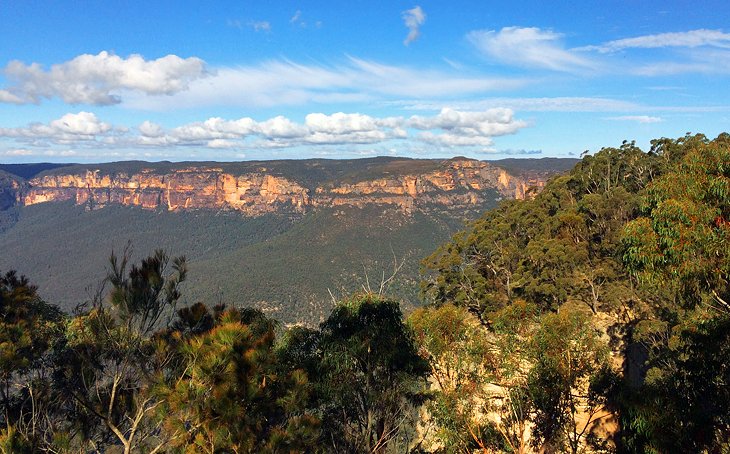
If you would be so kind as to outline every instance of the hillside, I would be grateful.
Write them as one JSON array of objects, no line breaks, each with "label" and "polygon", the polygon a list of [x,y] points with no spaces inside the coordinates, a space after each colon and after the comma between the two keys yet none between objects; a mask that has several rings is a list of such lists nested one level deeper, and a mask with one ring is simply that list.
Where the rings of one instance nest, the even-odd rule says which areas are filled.
[{"label": "hillside", "polygon": [[416,303],[419,260],[463,225],[504,198],[523,197],[529,185],[544,186],[546,169],[533,165],[539,172],[518,177],[490,163],[465,159],[431,160],[376,158],[359,160],[318,160],[229,163],[156,163],[134,162],[67,166],[43,171],[30,179],[8,178],[7,193],[15,193],[15,206],[7,206],[0,221],[0,270],[15,269],[33,277],[42,295],[68,309],[89,298],[91,290],[102,278],[110,251],[120,252],[130,241],[138,258],[161,246],[172,255],[186,255],[192,268],[185,296],[189,302],[217,300],[266,308],[276,317],[287,322],[319,320],[327,312],[331,293],[338,295],[379,282],[393,272],[394,260],[403,264],[390,290],[412,304]]}]

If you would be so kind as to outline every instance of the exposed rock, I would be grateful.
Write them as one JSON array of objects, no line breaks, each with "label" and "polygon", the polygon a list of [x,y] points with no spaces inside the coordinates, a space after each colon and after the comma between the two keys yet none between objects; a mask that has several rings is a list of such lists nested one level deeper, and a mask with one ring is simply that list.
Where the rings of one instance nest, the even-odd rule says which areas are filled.
[{"label": "exposed rock", "polygon": [[303,212],[312,207],[361,206],[368,204],[382,204],[394,206],[407,212],[440,205],[451,208],[474,207],[494,199],[495,190],[505,198],[524,199],[530,186],[543,187],[546,178],[527,178],[515,176],[503,169],[486,162],[466,159],[454,159],[436,162],[435,169],[419,173],[403,171],[393,175],[347,182],[328,180],[309,187],[295,178],[269,173],[266,167],[259,167],[250,172],[234,174],[214,165],[204,165],[175,168],[156,168],[155,164],[148,164],[138,172],[130,173],[105,171],[88,167],[82,171],[58,171],[40,175],[15,190],[17,202],[22,205],[70,200],[93,209],[112,204],[132,205],[150,209],[182,210],[199,209],[213,209],[236,210],[250,216],[278,211]]}]

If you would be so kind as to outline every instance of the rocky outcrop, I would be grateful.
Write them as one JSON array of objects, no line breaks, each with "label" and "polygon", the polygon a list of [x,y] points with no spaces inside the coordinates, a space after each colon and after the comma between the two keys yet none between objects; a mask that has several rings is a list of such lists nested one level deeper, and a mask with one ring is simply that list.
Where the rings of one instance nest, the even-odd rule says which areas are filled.
[{"label": "rocky outcrop", "polygon": [[512,175],[503,169],[486,162],[466,159],[456,159],[440,162],[430,170],[419,173],[400,172],[394,175],[385,175],[374,178],[335,179],[306,185],[295,177],[265,172],[266,168],[259,168],[255,171],[235,174],[218,167],[205,165],[175,168],[162,171],[153,164],[132,173],[106,171],[88,167],[81,171],[47,173],[32,179],[16,190],[18,204],[25,205],[70,200],[93,209],[115,204],[139,206],[148,209],[182,210],[199,209],[236,210],[251,216],[277,211],[304,212],[311,207],[360,206],[367,204],[387,204],[409,211],[441,205],[449,208],[472,207],[494,200],[496,191],[504,198],[524,198],[530,185],[541,186],[545,181],[531,181]]},{"label": "rocky outcrop", "polygon": [[21,205],[31,205],[45,202],[71,200],[80,205],[85,204],[93,208],[99,208],[109,204],[133,205],[149,209],[183,210],[188,209],[235,209],[250,215],[256,215],[278,210],[286,206],[296,211],[302,211],[309,203],[307,190],[301,186],[284,178],[260,174],[234,175],[226,174],[220,169],[190,167],[163,174],[157,173],[151,168],[136,174],[121,173],[113,175],[104,175],[97,171],[89,170],[81,174],[48,175],[30,180],[20,199]]}]

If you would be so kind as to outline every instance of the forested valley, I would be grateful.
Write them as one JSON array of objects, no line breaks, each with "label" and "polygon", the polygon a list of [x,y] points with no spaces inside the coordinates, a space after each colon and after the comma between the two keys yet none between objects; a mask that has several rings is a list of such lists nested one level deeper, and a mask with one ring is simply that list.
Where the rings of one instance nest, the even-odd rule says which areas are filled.
[{"label": "forested valley", "polygon": [[609,452],[630,453],[723,452],[730,450],[730,147],[730,135],[723,134],[712,140],[700,135],[654,140],[646,153],[630,142],[585,156],[570,173],[555,178],[529,200],[501,202],[422,261],[421,307],[406,314],[388,293],[387,278],[339,300],[320,325],[286,327],[256,308],[226,306],[215,298],[184,305],[188,273],[185,257],[170,257],[160,249],[134,264],[124,250],[110,256],[106,280],[70,314],[39,297],[31,276],[4,269],[0,279],[0,444],[1,452],[248,453],[258,452],[447,453]]}]

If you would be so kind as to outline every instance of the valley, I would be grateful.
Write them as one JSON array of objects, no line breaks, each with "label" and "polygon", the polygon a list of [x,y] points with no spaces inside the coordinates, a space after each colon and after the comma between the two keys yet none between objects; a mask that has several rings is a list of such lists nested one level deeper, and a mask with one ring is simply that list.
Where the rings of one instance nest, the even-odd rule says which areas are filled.
[{"label": "valley", "polygon": [[89,299],[104,276],[110,252],[120,253],[129,242],[133,246],[135,260],[160,247],[172,255],[186,255],[191,273],[183,291],[186,302],[221,302],[259,307],[286,323],[317,323],[330,311],[331,294],[340,297],[367,286],[375,287],[397,267],[401,266],[388,291],[404,300],[408,308],[418,304],[419,261],[466,223],[505,198],[524,198],[530,187],[540,188],[548,178],[573,164],[572,160],[526,160],[509,171],[493,163],[465,159],[435,160],[376,158],[359,160],[321,160],[226,163],[148,163],[140,162],[63,166],[23,178],[6,172],[0,193],[5,195],[5,208],[0,213],[0,270],[14,269],[33,276],[41,294],[68,310]]}]

